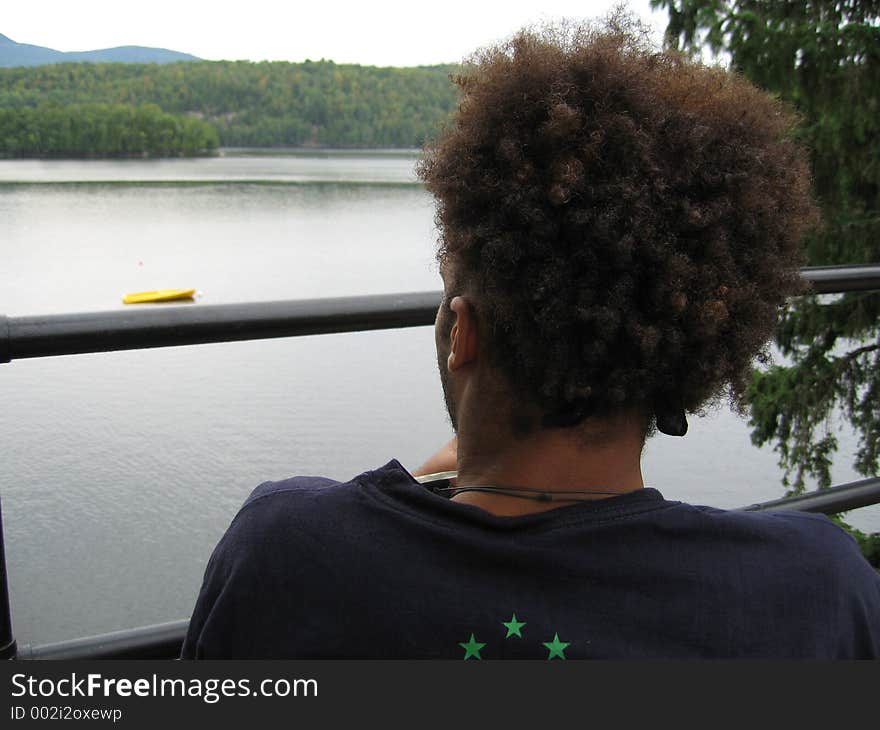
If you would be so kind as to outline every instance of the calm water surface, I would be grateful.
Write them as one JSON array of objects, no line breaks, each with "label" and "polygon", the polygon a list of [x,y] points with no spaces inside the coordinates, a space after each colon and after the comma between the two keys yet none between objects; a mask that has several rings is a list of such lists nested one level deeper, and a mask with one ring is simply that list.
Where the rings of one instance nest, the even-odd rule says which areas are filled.
[{"label": "calm water surface", "polygon": [[[0,367],[0,431],[5,446],[0,475],[15,630],[20,644],[42,643],[189,616],[209,553],[248,493],[262,481],[307,473],[343,479],[396,458],[413,468],[450,435],[442,403],[430,327],[412,329],[15,361]],[[415,180],[412,152],[264,154],[238,150],[210,159],[147,161],[0,161],[0,313],[12,316],[119,309],[125,292],[170,287],[196,287],[198,304],[437,290],[432,201]],[[782,496],[775,454],[751,447],[746,423],[724,409],[693,421],[685,439],[658,437],[647,446],[645,480],[672,498],[728,508]],[[844,430],[833,479],[839,483],[859,477],[849,468],[855,439]],[[850,522],[864,530],[880,531],[880,510],[874,507],[849,513]]]}]

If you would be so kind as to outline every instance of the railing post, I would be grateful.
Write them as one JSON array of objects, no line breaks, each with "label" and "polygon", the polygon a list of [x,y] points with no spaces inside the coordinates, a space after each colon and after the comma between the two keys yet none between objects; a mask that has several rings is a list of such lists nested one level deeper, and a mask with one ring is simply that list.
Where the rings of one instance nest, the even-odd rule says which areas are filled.
[{"label": "railing post", "polygon": [[16,658],[17,648],[13,633],[5,556],[5,544],[2,520],[2,504],[0,504],[0,660]]},{"label": "railing post", "polygon": [[0,364],[10,362],[11,358],[10,351],[10,331],[8,318],[4,315],[0,315]]}]

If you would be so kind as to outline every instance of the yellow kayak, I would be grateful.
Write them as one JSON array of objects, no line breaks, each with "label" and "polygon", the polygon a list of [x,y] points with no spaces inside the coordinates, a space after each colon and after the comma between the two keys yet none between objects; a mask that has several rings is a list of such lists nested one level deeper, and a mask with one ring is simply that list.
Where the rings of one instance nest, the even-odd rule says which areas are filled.
[{"label": "yellow kayak", "polygon": [[168,301],[186,299],[192,299],[195,293],[195,288],[189,289],[165,289],[125,294],[122,302],[126,304]]}]

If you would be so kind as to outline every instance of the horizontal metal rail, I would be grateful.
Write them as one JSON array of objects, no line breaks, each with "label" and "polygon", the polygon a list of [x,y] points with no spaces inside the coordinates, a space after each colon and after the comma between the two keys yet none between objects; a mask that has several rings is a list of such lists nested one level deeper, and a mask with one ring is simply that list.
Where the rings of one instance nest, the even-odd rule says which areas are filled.
[{"label": "horizontal metal rail", "polygon": [[[238,304],[158,306],[142,309],[130,304],[128,309],[76,314],[12,317],[0,316],[0,363],[17,359],[124,350],[408,327],[432,324],[441,298],[441,291]],[[805,279],[811,282],[815,293],[841,293],[850,291],[880,289],[880,265],[838,267],[813,267],[800,270]]]},{"label": "horizontal metal rail", "polygon": [[880,503],[880,478],[869,478],[804,494],[787,497],[743,507],[743,511],[791,510],[827,514],[834,514]]},{"label": "horizontal metal rail", "polygon": [[261,339],[408,327],[432,324],[442,295],[440,291],[237,304],[164,306],[137,309],[138,304],[124,310],[43,316],[0,317],[0,363],[25,358]]},{"label": "horizontal metal rail", "polygon": [[179,656],[188,625],[188,619],[155,625],[122,630],[114,632],[32,647],[20,647],[16,658],[23,660],[113,659],[165,659]]},{"label": "horizontal metal rail", "polygon": [[843,293],[853,291],[862,291],[880,289],[880,265],[875,264],[820,267],[806,267],[801,269],[801,276],[812,284],[812,291],[817,294],[834,293]]}]

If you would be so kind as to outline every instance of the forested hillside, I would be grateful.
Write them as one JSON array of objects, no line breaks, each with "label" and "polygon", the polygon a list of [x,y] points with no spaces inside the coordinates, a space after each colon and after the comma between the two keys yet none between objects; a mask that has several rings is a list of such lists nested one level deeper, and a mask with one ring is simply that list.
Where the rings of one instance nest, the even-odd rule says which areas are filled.
[{"label": "forested hillside", "polygon": [[217,149],[219,139],[216,130],[208,124],[192,116],[169,114],[153,104],[92,104],[43,104],[37,107],[0,108],[0,150],[8,157],[83,157],[192,156],[210,153]]},{"label": "forested hillside", "polygon": [[[166,64],[61,64],[36,67],[0,69],[0,110],[59,107],[73,109],[73,105],[94,104],[139,106],[156,104],[162,112],[202,119],[218,131],[220,146],[417,147],[434,134],[457,102],[457,89],[448,78],[454,67],[383,68],[336,64],[330,61],[298,63],[276,62],[193,62]],[[12,154],[0,131],[0,153]]]}]

